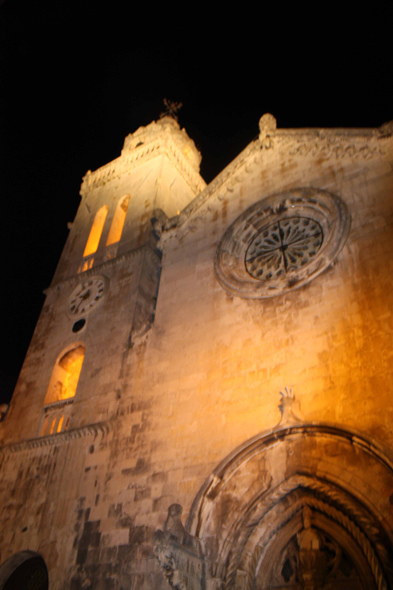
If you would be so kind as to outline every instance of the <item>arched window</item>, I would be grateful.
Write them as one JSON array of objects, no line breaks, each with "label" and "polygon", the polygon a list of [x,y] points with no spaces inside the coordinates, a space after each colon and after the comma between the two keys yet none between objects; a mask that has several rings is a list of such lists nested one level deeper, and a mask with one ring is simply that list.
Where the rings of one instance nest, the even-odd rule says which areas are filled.
[{"label": "arched window", "polygon": [[29,550],[24,550],[8,558],[0,567],[0,588],[3,590],[29,589],[40,590],[48,590],[48,574],[47,567],[43,558],[39,554]]},{"label": "arched window", "polygon": [[93,224],[86,245],[83,256],[86,257],[96,252],[100,239],[108,210],[108,206],[106,205],[99,209],[95,216]]},{"label": "arched window", "polygon": [[112,223],[110,229],[106,244],[106,247],[116,243],[120,241],[124,225],[128,207],[130,199],[130,195],[126,195],[118,201]]},{"label": "arched window", "polygon": [[[85,346],[82,344],[78,344],[60,356],[54,367],[44,403],[45,405],[68,399],[74,397],[76,392],[78,382],[85,354]],[[51,429],[53,432],[55,424],[52,425]]]}]

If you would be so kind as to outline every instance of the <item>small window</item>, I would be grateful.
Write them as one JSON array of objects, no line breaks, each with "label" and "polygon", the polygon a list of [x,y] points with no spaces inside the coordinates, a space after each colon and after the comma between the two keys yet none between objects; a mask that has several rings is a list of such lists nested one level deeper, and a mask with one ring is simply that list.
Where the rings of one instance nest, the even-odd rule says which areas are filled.
[{"label": "small window", "polygon": [[[68,399],[74,397],[76,392],[78,382],[85,354],[85,349],[84,345],[80,344],[63,354],[56,363],[53,372],[45,399],[45,405]],[[50,434],[52,434],[55,424],[51,425]]]},{"label": "small window", "polygon": [[120,241],[123,230],[124,225],[129,203],[130,199],[130,195],[126,195],[118,202],[110,229],[106,244],[107,247]]},{"label": "small window", "polygon": [[78,320],[73,324],[72,328],[72,332],[75,333],[76,333],[82,330],[84,327],[86,323],[86,321],[83,317],[82,319]]},{"label": "small window", "polygon": [[95,216],[93,224],[86,245],[83,256],[86,257],[90,255],[95,253],[98,247],[104,225],[105,221],[108,211],[108,206],[106,205],[99,209]]}]

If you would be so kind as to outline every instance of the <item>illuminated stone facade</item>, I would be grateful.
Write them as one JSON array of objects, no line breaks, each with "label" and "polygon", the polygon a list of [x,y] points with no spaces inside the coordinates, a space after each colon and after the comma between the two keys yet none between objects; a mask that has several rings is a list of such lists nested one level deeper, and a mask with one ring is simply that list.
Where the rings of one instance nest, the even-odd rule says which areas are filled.
[{"label": "illuminated stone facade", "polygon": [[376,130],[279,130],[272,115],[262,116],[259,135],[208,187],[199,174],[200,154],[176,121],[166,117],[126,137],[121,157],[83,178],[82,200],[39,319],[8,413],[1,413],[0,447],[0,590],[16,575],[46,589],[46,563],[50,590],[162,590],[170,586],[178,590],[347,589],[393,589],[393,417],[392,392],[393,126],[389,123]]}]

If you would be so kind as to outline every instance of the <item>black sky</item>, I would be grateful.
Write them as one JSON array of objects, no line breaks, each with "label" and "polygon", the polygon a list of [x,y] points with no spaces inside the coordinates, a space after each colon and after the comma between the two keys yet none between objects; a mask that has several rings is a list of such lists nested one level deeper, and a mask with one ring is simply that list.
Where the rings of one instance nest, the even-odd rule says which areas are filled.
[{"label": "black sky", "polygon": [[54,0],[5,0],[0,6],[0,150],[2,197],[3,262],[1,298],[2,317],[0,379],[0,401],[9,400],[44,300],[43,289],[49,285],[67,236],[67,222],[73,220],[78,206],[81,178],[89,168],[93,170],[119,156],[125,135],[159,117],[164,97],[184,103],[179,119],[202,153],[202,175],[209,183],[258,133],[258,120],[263,113],[272,112],[281,127],[375,127],[393,118],[392,2],[376,2],[363,14],[357,5],[341,3],[316,4],[312,11],[277,2],[277,8],[261,3],[257,11],[244,3],[231,10],[226,4],[211,5],[128,3],[99,5],[92,2],[61,3]]}]

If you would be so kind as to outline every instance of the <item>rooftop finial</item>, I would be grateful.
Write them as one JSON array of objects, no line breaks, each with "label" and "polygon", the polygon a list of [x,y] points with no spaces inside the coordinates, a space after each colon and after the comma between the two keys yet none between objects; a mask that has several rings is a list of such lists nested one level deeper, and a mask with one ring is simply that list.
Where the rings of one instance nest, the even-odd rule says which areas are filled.
[{"label": "rooftop finial", "polygon": [[277,128],[277,122],[274,116],[269,113],[265,113],[260,119],[259,123],[259,127],[260,131],[259,138],[263,145],[267,148],[271,148],[271,137],[275,132]]},{"label": "rooftop finial", "polygon": [[164,98],[163,102],[165,106],[165,111],[163,111],[160,115],[160,119],[169,116],[178,121],[178,117],[177,112],[181,109],[183,105],[181,102],[177,103],[168,99]]}]

